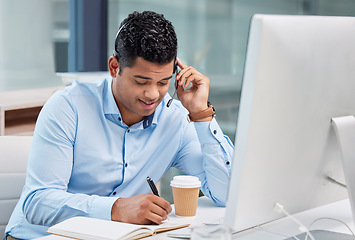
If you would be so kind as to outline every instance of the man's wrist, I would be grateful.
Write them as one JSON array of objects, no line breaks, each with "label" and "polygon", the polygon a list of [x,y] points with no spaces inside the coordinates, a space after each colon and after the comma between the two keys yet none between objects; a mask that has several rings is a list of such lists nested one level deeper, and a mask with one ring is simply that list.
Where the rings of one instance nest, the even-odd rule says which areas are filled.
[{"label": "man's wrist", "polygon": [[114,221],[120,221],[121,219],[119,217],[119,210],[118,210],[119,208],[118,207],[119,203],[118,203],[121,199],[122,198],[118,198],[113,204],[111,210],[111,220]]},{"label": "man's wrist", "polygon": [[[192,122],[208,122],[212,121],[213,117],[214,116],[209,116],[211,117],[208,117],[200,119],[195,120]],[[191,118],[190,121],[192,121]]]},{"label": "man's wrist", "polygon": [[215,110],[213,106],[212,106],[210,102],[208,102],[207,107],[206,109],[196,113],[190,113],[188,116],[188,120],[191,121],[198,122],[202,122],[211,121],[212,120],[214,115],[215,115]]}]

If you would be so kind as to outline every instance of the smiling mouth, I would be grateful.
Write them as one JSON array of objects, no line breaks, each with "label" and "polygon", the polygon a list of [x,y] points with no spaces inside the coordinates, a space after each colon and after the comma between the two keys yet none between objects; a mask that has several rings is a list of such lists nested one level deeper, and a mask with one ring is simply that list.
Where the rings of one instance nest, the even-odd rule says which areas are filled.
[{"label": "smiling mouth", "polygon": [[156,102],[151,102],[141,101],[144,103],[148,105],[154,104]]},{"label": "smiling mouth", "polygon": [[147,109],[151,109],[154,108],[155,104],[156,106],[156,101],[146,101],[140,100],[141,104],[142,102],[143,107]]}]

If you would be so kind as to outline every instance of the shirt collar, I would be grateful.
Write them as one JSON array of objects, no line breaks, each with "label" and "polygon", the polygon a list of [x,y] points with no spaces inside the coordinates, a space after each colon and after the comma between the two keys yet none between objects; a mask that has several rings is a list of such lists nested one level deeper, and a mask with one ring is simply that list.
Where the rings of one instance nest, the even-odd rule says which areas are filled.
[{"label": "shirt collar", "polygon": [[112,88],[112,78],[106,78],[105,81],[105,86],[103,94],[103,109],[105,114],[116,114],[120,115],[120,113],[113,95]]},{"label": "shirt collar", "polygon": [[143,121],[143,128],[145,129],[152,125],[153,119],[155,114],[154,113],[156,112],[154,112],[150,115],[145,117]]}]

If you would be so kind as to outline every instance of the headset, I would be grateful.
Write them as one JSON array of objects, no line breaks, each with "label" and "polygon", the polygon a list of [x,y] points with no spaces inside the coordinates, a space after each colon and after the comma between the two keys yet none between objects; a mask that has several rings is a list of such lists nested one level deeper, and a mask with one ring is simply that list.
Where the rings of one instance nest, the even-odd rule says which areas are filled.
[{"label": "headset", "polygon": [[[166,106],[169,107],[170,107],[171,104],[175,95],[177,94],[178,84],[179,83],[175,82],[175,90],[173,95],[172,96],[168,101]],[[178,65],[177,64],[177,60],[175,57],[174,66],[173,73],[176,77]]]},{"label": "headset", "polygon": [[127,25],[131,22],[133,22],[131,21],[135,18],[133,18],[129,20],[121,26],[116,34],[114,46],[113,54],[117,59],[118,52],[116,51],[117,45],[117,41],[118,43],[117,39],[120,33],[126,26]]},{"label": "headset", "polygon": [[[129,20],[120,27],[116,34],[114,46],[113,55],[114,56],[117,58],[118,53],[116,49],[117,47],[117,39],[120,33],[134,18],[133,18]],[[170,107],[171,103],[172,103],[173,99],[177,92],[178,86],[177,81],[175,85],[175,90],[173,95],[172,96],[168,101],[166,106],[169,107]],[[175,58],[173,70],[173,74],[176,76],[178,68],[176,56]]]}]

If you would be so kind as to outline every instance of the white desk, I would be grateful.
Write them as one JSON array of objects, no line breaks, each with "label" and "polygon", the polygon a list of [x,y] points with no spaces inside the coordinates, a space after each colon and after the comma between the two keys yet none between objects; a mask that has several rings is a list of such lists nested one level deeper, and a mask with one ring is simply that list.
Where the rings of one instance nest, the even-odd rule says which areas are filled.
[{"label": "white desk", "polygon": [[[298,225],[288,218],[284,218],[273,222],[266,224],[260,228],[256,228],[233,234],[233,239],[246,240],[283,240],[287,238],[301,233],[298,228]],[[349,225],[353,231],[355,231],[350,205],[348,200],[344,200],[338,202],[293,215],[306,226],[309,227],[312,222],[317,219],[326,217],[340,220]],[[223,219],[225,208],[221,208],[215,207],[211,201],[206,198],[199,199],[199,208],[196,217],[186,220],[184,218],[183,222],[188,222],[192,225],[189,227],[195,227],[203,225],[203,223],[223,223]],[[324,230],[333,231],[350,234],[349,230],[341,223],[337,221],[327,220],[319,220],[313,224],[310,230]],[[168,233],[164,233],[145,239],[162,239],[177,239],[168,237],[169,231]],[[179,229],[173,232],[188,233],[190,229]],[[275,234],[277,233],[283,235],[283,236]]]},{"label": "white desk", "polygon": [[[288,237],[299,234],[298,226],[291,220],[287,218],[285,218],[263,225],[262,228],[256,228],[242,232],[233,234],[233,239],[246,240],[282,240]],[[315,220],[324,217],[337,219],[342,221],[349,225],[353,231],[355,231],[350,205],[348,200],[344,200],[297,214],[293,215],[307,227]],[[174,212],[169,216],[169,220],[179,223],[187,223],[191,224],[190,227],[197,227],[201,226],[205,223],[223,223],[225,208],[216,207],[209,198],[203,197],[199,199],[197,214],[195,217],[189,217],[185,218],[175,216]],[[329,220],[320,220],[313,224],[311,230],[326,230],[340,232],[350,234],[348,229],[340,222]],[[170,239],[172,240],[177,238],[171,238],[167,235],[173,231],[163,233],[162,233],[152,237],[144,238],[146,239],[163,240]],[[68,240],[71,238],[68,238],[51,235],[35,239],[37,240]],[[174,231],[176,233],[187,233],[191,230],[188,228],[180,229]],[[274,233],[282,234],[283,236]]]},{"label": "white desk", "polygon": [[[301,233],[298,228],[298,225],[288,218],[285,218],[266,224],[261,229],[257,228],[246,231],[240,233],[234,234],[234,239],[249,240],[257,240],[262,239],[279,240],[283,239],[297,235]],[[293,215],[296,218],[303,223],[306,227],[310,226],[312,222],[318,219],[326,217],[327,218],[332,218],[343,221],[345,223],[354,231],[354,226],[349,200],[344,200],[316,208],[303,212]],[[325,230],[338,232],[343,233],[350,234],[349,230],[341,223],[337,221],[331,220],[317,220],[312,226],[309,230]],[[284,236],[277,235],[273,233],[283,234]]]},{"label": "white desk", "polygon": [[[180,217],[176,216],[174,212],[174,207],[172,212],[169,216],[169,220],[173,222],[184,224],[188,224],[192,227],[202,226],[203,223],[214,223],[218,222],[222,223],[224,215],[225,208],[220,207],[216,207],[211,200],[206,197],[199,198],[198,207],[197,211],[196,216],[192,217]],[[41,238],[36,238],[36,240],[68,240],[72,238],[61,237],[53,235],[49,235]],[[168,233],[161,233],[153,237],[148,237],[143,239],[169,239]],[[186,227],[185,231],[189,231]],[[176,239],[177,238],[171,238]]]},{"label": "white desk", "polygon": [[3,92],[0,93],[0,136],[5,135],[33,135],[36,120],[40,110],[47,100],[59,89],[63,88],[63,86],[58,86],[54,87],[22,90]]}]

